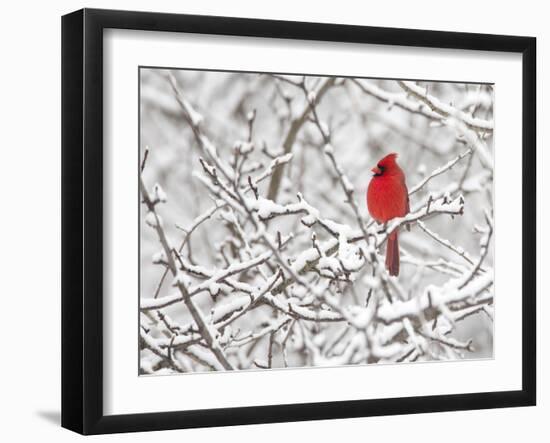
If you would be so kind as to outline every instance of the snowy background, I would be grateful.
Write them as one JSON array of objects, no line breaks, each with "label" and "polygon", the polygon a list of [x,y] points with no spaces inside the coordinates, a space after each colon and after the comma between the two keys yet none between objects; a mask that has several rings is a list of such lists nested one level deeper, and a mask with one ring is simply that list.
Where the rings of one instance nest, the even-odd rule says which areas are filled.
[{"label": "snowy background", "polygon": [[[492,213],[493,89],[491,85],[150,69],[140,70],[141,241],[140,374],[154,374],[221,370],[387,363],[493,357],[493,291]],[[366,209],[365,195],[373,167],[384,154],[398,152],[398,162],[406,173],[412,213],[383,227],[372,222]],[[398,278],[389,277],[383,266],[387,234],[400,226],[401,272]]]}]

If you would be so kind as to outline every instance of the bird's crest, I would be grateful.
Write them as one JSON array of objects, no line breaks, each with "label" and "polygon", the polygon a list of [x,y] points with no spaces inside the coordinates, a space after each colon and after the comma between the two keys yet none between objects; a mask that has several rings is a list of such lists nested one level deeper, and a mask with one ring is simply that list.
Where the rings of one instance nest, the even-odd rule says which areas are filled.
[{"label": "bird's crest", "polygon": [[395,164],[396,158],[399,155],[396,153],[391,153],[387,155],[378,162],[378,166],[385,167]]}]

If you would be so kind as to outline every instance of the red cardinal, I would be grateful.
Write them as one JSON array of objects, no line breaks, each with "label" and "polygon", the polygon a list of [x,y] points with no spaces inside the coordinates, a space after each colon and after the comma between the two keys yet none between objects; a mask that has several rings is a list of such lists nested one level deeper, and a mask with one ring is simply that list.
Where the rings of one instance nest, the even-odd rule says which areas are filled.
[{"label": "red cardinal", "polygon": [[[367,204],[369,212],[374,219],[380,224],[385,223],[396,217],[402,217],[410,212],[408,192],[404,173],[396,162],[397,153],[391,153],[380,160],[377,165],[371,170],[374,174],[369,184],[367,192]],[[386,266],[390,275],[397,276],[399,273],[399,256],[398,233],[396,228],[389,236],[387,241],[386,256]]]}]

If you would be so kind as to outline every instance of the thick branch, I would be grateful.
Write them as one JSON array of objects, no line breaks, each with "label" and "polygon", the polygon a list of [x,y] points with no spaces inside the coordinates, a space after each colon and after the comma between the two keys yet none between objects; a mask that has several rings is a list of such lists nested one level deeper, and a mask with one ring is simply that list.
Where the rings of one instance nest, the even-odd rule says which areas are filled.
[{"label": "thick branch", "polygon": [[[299,116],[293,120],[286,136],[283,142],[284,153],[287,154],[291,152],[298,133],[307,120],[312,108],[311,104],[308,102]],[[279,168],[273,173],[268,192],[268,199],[276,201],[284,168]],[[315,95],[314,103],[318,104],[327,91],[334,85],[336,78],[332,77],[331,78],[327,78],[316,92]]]}]

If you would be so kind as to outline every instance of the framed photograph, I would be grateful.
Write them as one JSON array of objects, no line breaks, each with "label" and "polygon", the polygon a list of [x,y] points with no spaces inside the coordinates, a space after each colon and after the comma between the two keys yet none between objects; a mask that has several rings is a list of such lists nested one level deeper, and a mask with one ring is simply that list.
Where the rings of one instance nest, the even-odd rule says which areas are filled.
[{"label": "framed photograph", "polygon": [[84,9],[62,18],[62,252],[62,426],[84,434],[123,432],[535,405],[536,399],[536,109],[535,78],[536,43],[535,38],[216,17]]}]

